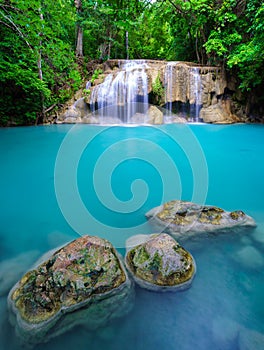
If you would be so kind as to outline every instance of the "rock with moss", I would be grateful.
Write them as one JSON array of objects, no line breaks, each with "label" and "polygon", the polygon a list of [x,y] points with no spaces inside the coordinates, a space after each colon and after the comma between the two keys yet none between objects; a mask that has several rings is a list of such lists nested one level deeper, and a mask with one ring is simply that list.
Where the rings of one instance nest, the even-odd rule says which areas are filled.
[{"label": "rock with moss", "polygon": [[[141,287],[153,291],[162,292],[183,290],[190,287],[196,271],[196,265],[192,255],[181,246],[169,235],[164,233],[162,234],[142,235],[134,236],[126,241],[127,252],[125,259],[125,263],[128,270],[133,277],[136,283]],[[137,243],[139,243],[134,247],[130,247]]]},{"label": "rock with moss", "polygon": [[47,258],[25,274],[21,279],[11,290],[8,297],[8,304],[11,323],[15,326],[17,335],[28,344],[33,344],[45,342],[54,337],[63,333],[77,325],[83,326],[90,330],[103,326],[114,318],[122,316],[128,312],[133,304],[133,284],[129,278],[121,260],[110,242],[104,239],[92,236],[84,236],[73,241],[54,252]]},{"label": "rock with moss", "polygon": [[242,211],[240,210],[229,212],[215,206],[203,205],[199,205],[191,202],[178,200],[173,200],[152,209],[146,213],[146,216],[154,226],[158,226],[162,231],[170,233],[178,237],[187,237],[191,234],[198,233],[221,231],[244,227],[255,227],[256,224],[253,218],[247,215]]}]

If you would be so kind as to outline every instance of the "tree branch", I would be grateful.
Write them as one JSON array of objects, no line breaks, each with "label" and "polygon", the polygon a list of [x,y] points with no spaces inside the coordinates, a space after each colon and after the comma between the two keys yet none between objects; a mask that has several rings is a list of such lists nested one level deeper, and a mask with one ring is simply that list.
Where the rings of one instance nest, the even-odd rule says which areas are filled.
[{"label": "tree branch", "polygon": [[44,112],[47,113],[49,112],[57,106],[57,103],[55,103],[49,107],[47,109],[46,108]]},{"label": "tree branch", "polygon": [[10,24],[11,22],[11,24],[10,28],[14,30],[16,32],[17,32],[20,37],[25,41],[27,45],[30,49],[32,51],[34,51],[32,47],[26,39],[25,37],[17,25],[12,21],[10,17],[4,14],[3,11],[0,11],[0,15],[2,15],[2,17],[6,19]]},{"label": "tree branch", "polygon": [[171,0],[168,0],[169,2],[180,14],[185,15],[186,15],[186,11],[184,11]]}]

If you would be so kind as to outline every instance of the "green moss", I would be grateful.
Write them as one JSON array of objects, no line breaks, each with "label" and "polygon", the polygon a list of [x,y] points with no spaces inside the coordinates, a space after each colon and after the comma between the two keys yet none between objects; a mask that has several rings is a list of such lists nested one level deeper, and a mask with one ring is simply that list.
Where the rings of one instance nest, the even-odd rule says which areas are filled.
[{"label": "green moss", "polygon": [[139,249],[136,248],[132,250],[135,252],[130,251],[133,255],[133,264],[136,266],[138,266],[142,264],[149,259],[150,256],[146,250],[144,246],[143,246]]},{"label": "green moss", "polygon": [[160,271],[162,266],[162,257],[157,253],[159,252],[155,252],[155,253],[152,259],[149,264],[149,269],[153,271]]}]

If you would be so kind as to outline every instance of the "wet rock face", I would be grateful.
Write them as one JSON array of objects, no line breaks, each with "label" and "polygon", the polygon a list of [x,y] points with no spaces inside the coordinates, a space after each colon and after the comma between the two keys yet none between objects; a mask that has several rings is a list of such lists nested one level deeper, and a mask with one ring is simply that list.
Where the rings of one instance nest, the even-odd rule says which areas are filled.
[{"label": "wet rock face", "polygon": [[147,213],[146,212],[146,217],[151,220],[151,222],[164,228],[164,230],[177,235],[182,233],[209,232],[244,226],[249,226],[253,227],[256,226],[255,221],[249,216],[242,211],[227,212],[220,208],[213,206],[208,206],[198,205],[194,203],[179,200],[175,200],[165,203],[164,205],[154,208]]},{"label": "wet rock face", "polygon": [[[100,238],[91,236],[84,236],[68,244],[54,253],[45,261],[32,270],[26,273],[18,283],[10,291],[8,299],[9,308],[18,334],[25,340],[32,343],[44,341],[71,328],[77,324],[83,324],[89,328],[96,328],[106,321],[104,320],[125,312],[124,305],[130,300],[131,292],[131,284],[123,266],[110,242]],[[96,304],[100,299],[100,306],[98,310]],[[112,307],[119,309],[117,313]],[[93,320],[95,313],[97,317]]]},{"label": "wet rock face", "polygon": [[163,122],[163,113],[158,108],[154,106],[150,106],[147,112],[148,119],[148,123],[150,124],[154,124],[154,125],[158,124],[162,124]]},{"label": "wet rock face", "polygon": [[[154,291],[171,291],[184,289],[189,287],[195,274],[196,268],[194,260],[190,253],[188,252],[175,241],[172,237],[167,234],[155,234],[148,236],[146,234],[146,241],[127,251],[125,262],[128,269],[134,278],[136,283],[142,287]],[[142,235],[139,235],[139,239],[142,240]]]},{"label": "wet rock face", "polygon": [[203,107],[200,112],[200,117],[203,121],[207,123],[224,124],[229,124],[239,122],[240,120],[238,117],[231,112],[230,101],[220,101],[219,103],[212,105],[208,107]]},{"label": "wet rock face", "polygon": [[[231,123],[239,121],[228,106],[222,106],[222,102],[227,84],[223,70],[219,67],[201,66],[190,62],[145,60],[107,60],[100,68],[103,72],[101,78],[89,84],[89,94],[85,93],[86,97],[80,97],[65,111],[57,118],[57,123],[90,123],[95,121],[88,117],[90,112],[106,106],[124,106],[130,103],[149,103],[161,106],[166,106],[166,104],[179,103],[185,104],[187,108],[196,106],[196,116],[198,119],[199,109],[202,108],[202,113],[199,117],[209,123]],[[133,114],[131,115],[133,123],[161,124],[165,121],[163,115],[151,112],[143,118]],[[168,122],[183,122],[176,119]],[[108,120],[104,122],[111,124],[111,120]]]}]

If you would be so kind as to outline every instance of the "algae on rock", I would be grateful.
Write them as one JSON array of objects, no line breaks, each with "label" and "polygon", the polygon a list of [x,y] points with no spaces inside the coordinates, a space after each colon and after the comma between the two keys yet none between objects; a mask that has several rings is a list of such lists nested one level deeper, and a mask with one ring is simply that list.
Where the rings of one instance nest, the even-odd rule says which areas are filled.
[{"label": "algae on rock", "polygon": [[94,329],[103,325],[110,319],[121,316],[130,310],[132,304],[133,286],[115,249],[107,240],[92,236],[84,236],[71,242],[55,252],[47,259],[32,270],[27,272],[9,293],[8,302],[12,322],[15,326],[18,334],[23,340],[29,343],[35,343],[44,342],[55,336],[63,333],[76,325],[82,325],[89,329]]},{"label": "algae on rock", "polygon": [[[138,239],[141,243],[131,249],[127,246],[127,252],[125,260],[126,267],[132,275],[136,283],[142,287],[154,291],[168,291],[181,290],[189,287],[195,274],[196,270],[195,262],[191,254],[182,247],[172,237],[167,234],[153,234],[149,236],[139,235]],[[133,236],[131,240],[136,241],[137,236]]]},{"label": "algae on rock", "polygon": [[191,202],[178,200],[173,200],[152,209],[146,213],[146,217],[150,220],[151,223],[160,227],[165,231],[168,232],[177,237],[187,237],[191,234],[195,233],[212,232],[243,227],[255,227],[256,224],[253,218],[247,215],[242,211],[240,210],[229,212],[215,206],[203,205],[199,205]]}]

